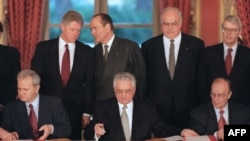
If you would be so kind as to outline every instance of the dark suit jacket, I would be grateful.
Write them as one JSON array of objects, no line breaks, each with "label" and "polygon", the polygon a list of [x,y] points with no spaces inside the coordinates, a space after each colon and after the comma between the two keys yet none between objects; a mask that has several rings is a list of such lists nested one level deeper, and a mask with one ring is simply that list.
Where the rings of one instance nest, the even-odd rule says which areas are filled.
[{"label": "dark suit jacket", "polygon": [[123,71],[129,72],[135,75],[137,82],[137,88],[136,92],[138,93],[135,97],[143,101],[146,87],[146,73],[145,64],[138,45],[136,43],[126,39],[118,38],[120,37],[115,37],[110,50],[106,64],[104,64],[103,53],[102,44],[99,44],[95,46],[96,54],[96,72],[95,70],[96,78],[95,76],[96,82],[97,93],[96,96],[96,100],[99,101],[107,99],[114,97],[113,82],[114,75],[119,72],[125,72]]},{"label": "dark suit jacket", "polygon": [[75,46],[75,52],[73,65],[70,76],[68,82],[65,87],[63,87],[60,73],[58,49],[59,39],[57,38],[48,41],[44,41],[37,44],[36,50],[32,60],[31,68],[39,74],[41,78],[41,84],[40,93],[43,94],[57,96],[62,98],[65,108],[68,113],[69,117],[72,127],[73,135],[76,134],[77,138],[73,137],[72,139],[81,139],[81,124],[82,114],[85,113],[92,114],[94,99],[94,50],[88,46],[76,41]]},{"label": "dark suit jacket", "polygon": [[4,105],[15,99],[17,92],[17,86],[16,88],[17,80],[16,82],[17,73],[21,70],[20,61],[20,55],[17,49],[15,48],[2,45],[0,45],[0,67],[1,65],[0,74],[0,104]]},{"label": "dark suit jacket", "polygon": [[[151,133],[154,133],[155,137],[164,137],[169,136],[176,135],[181,133],[181,129],[176,128],[171,126],[167,126],[158,116],[158,115],[153,105],[135,101],[134,104],[133,110],[132,129],[131,140],[143,140],[150,139],[151,137]],[[117,100],[115,98],[111,98],[111,99],[103,101],[97,104],[93,120],[87,127],[84,133],[84,135],[85,139],[90,140],[94,138],[94,127],[95,123],[103,123],[105,128],[106,132],[103,136],[101,136],[100,140],[125,140],[125,136],[124,135],[121,121],[119,112],[119,108]]]},{"label": "dark suit jacket", "polygon": [[192,108],[196,106],[197,102],[198,95],[197,91],[197,81],[198,63],[201,53],[202,49],[204,49],[204,42],[198,38],[188,35],[182,33],[181,42],[174,74],[173,80],[171,80],[168,69],[168,66],[166,61],[165,56],[163,41],[163,34],[160,35],[148,40],[142,44],[142,51],[145,61],[147,69],[147,99],[154,102],[157,106],[158,113],[159,113],[161,118],[168,124],[172,124],[176,126],[183,127],[188,127],[188,121],[189,113]]},{"label": "dark suit jacket", "polygon": [[[38,128],[45,124],[53,124],[54,128],[54,133],[48,137],[48,139],[53,138],[66,138],[70,136],[71,132],[70,122],[69,122],[67,113],[63,107],[61,99],[54,97],[40,95],[39,105],[38,122]],[[30,123],[28,114],[27,109],[25,104],[26,103],[19,100],[15,100],[7,105],[5,110],[4,113],[4,118],[2,122],[2,128],[10,132],[12,132],[16,131],[19,135],[19,139],[34,139],[33,133],[32,132],[32,128]]]},{"label": "dark suit jacket", "polygon": [[[190,116],[191,117],[190,122],[190,128],[197,132],[200,135],[213,135],[217,130],[218,132],[218,124],[215,111],[213,106],[210,102],[209,104],[204,104],[192,110]],[[250,112],[249,108],[242,105],[231,103],[229,102],[228,108],[229,112],[229,124],[232,125],[237,125],[250,124]]]},{"label": "dark suit jacket", "polygon": [[230,101],[246,105],[246,106],[250,107],[250,53],[250,49],[246,47],[239,45],[238,46],[235,57],[233,66],[231,72],[232,73],[228,76],[226,72],[224,60],[224,52],[223,45],[222,43],[209,47],[207,47],[203,56],[202,61],[202,65],[199,74],[199,85],[201,97],[201,102],[208,102],[211,100],[209,96],[210,92],[210,87],[213,80],[214,79],[218,77],[223,77],[228,78],[231,82],[232,95],[230,99]]}]

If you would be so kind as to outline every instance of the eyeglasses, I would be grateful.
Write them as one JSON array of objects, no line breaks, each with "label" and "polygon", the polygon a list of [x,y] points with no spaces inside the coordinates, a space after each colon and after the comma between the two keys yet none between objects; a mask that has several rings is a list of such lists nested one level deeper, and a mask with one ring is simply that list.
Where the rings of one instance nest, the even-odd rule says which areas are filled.
[{"label": "eyeglasses", "polygon": [[227,95],[225,94],[211,94],[209,95],[213,98],[217,98],[215,97],[219,98],[223,98]]},{"label": "eyeglasses", "polygon": [[232,28],[222,27],[222,31],[225,32],[233,32],[234,33],[238,31],[238,29],[236,28]]},{"label": "eyeglasses", "polygon": [[116,94],[121,95],[125,93],[126,95],[131,94],[132,90],[132,89],[123,90],[119,89],[116,89],[115,92]]},{"label": "eyeglasses", "polygon": [[174,21],[176,22],[170,23],[163,22],[162,25],[167,26],[171,26],[169,25],[173,26],[177,26],[179,23],[179,21]]}]

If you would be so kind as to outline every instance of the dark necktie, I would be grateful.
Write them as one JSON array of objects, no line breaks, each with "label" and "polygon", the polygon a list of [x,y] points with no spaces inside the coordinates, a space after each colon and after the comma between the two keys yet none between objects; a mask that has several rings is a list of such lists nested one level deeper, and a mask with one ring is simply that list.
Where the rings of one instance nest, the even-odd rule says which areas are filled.
[{"label": "dark necktie", "polygon": [[70,75],[70,58],[69,53],[68,44],[65,45],[65,50],[62,60],[61,76],[62,82],[64,87],[66,85]]},{"label": "dark necktie", "polygon": [[104,59],[105,63],[106,63],[108,56],[108,45],[104,45]]},{"label": "dark necktie", "polygon": [[169,73],[172,80],[173,80],[175,68],[175,57],[174,46],[174,42],[173,44],[174,40],[170,40],[171,44],[170,43],[169,56]]},{"label": "dark necktie", "polygon": [[29,119],[32,127],[32,131],[35,138],[36,139],[38,139],[39,135],[38,137],[38,128],[37,119],[34,111],[33,106],[32,104],[29,104],[30,111],[29,115]]},{"label": "dark necktie", "polygon": [[127,141],[131,140],[130,139],[130,135],[131,133],[130,134],[129,121],[128,116],[126,110],[127,106],[125,104],[122,109],[123,109],[121,116],[122,125],[125,137]]},{"label": "dark necktie", "polygon": [[225,65],[227,74],[230,75],[232,67],[232,57],[231,52],[234,51],[230,48],[229,47],[227,55],[225,59]]},{"label": "dark necktie", "polygon": [[223,115],[225,113],[223,112],[225,111],[221,110],[218,112],[220,113],[220,117],[218,123],[219,130],[220,129],[224,128],[224,125],[226,125],[226,122]]}]

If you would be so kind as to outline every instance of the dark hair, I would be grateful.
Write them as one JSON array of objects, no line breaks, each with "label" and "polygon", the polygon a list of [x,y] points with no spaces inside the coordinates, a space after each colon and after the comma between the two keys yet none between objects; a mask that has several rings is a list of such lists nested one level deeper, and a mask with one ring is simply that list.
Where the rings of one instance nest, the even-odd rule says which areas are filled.
[{"label": "dark hair", "polygon": [[0,32],[3,32],[3,26],[1,20],[0,23]]},{"label": "dark hair", "polygon": [[97,13],[99,14],[95,14],[92,18],[97,17],[99,16],[101,19],[101,23],[104,27],[106,24],[110,24],[111,29],[114,30],[114,27],[112,19],[108,14],[104,13]]}]

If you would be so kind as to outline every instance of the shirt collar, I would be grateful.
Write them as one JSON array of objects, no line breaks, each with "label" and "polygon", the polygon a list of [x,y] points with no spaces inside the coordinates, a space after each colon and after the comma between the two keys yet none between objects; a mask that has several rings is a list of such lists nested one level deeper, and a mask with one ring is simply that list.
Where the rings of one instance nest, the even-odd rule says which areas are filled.
[{"label": "shirt collar", "polygon": [[75,46],[75,43],[66,43],[60,35],[59,40],[59,47],[62,48],[66,45],[64,44],[68,44],[68,47],[71,48]]},{"label": "shirt collar", "polygon": [[110,48],[114,40],[115,36],[113,33],[113,35],[109,41],[105,44],[101,44],[104,46],[104,45],[108,45]]},{"label": "shirt collar", "polygon": [[[127,111],[132,111],[133,107],[133,101],[132,101],[128,103],[127,106]],[[119,111],[122,111],[122,109],[124,105],[124,104],[118,102],[119,107]]]},{"label": "shirt collar", "polygon": [[218,114],[220,110],[223,110],[225,112],[223,113],[228,113],[228,102],[222,109],[219,109],[215,107],[214,108],[217,114]]},{"label": "shirt collar", "polygon": [[[237,43],[231,47],[233,53],[234,52],[237,50],[238,44]],[[224,43],[223,44],[224,52],[228,52],[229,47]]]},{"label": "shirt collar", "polygon": [[[181,33],[179,33],[174,39],[173,38],[174,42],[180,42],[181,40]],[[165,36],[165,35],[163,36],[164,40],[165,40],[169,42],[170,42],[171,39]]]},{"label": "shirt collar", "polygon": [[35,100],[30,103],[25,102],[27,108],[28,107],[29,109],[29,104],[32,104],[34,108],[34,109],[38,109],[39,105],[39,100],[40,98],[39,93],[35,99],[33,99]]}]

